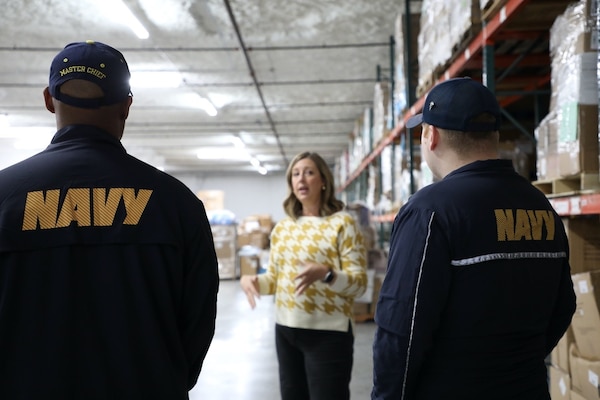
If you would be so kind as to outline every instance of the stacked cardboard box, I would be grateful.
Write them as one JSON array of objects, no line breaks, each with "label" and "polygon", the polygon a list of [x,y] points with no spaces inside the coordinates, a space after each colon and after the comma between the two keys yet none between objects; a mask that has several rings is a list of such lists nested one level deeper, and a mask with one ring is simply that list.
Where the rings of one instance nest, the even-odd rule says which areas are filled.
[{"label": "stacked cardboard box", "polygon": [[583,174],[598,174],[598,94],[597,71],[597,48],[593,48],[596,43],[591,37],[595,32],[595,0],[581,0],[568,6],[563,14],[557,17],[550,31],[551,73],[551,84],[552,88],[550,112],[536,131],[538,139],[538,179],[553,179]]},{"label": "stacked cardboard box", "polygon": [[563,218],[569,241],[570,262],[573,282],[577,300],[577,308],[570,327],[551,354],[551,364],[549,369],[551,400],[600,400],[600,386],[597,379],[600,374],[600,312],[598,307],[600,303],[600,220],[596,217],[583,217]]},{"label": "stacked cardboard box", "polygon": [[235,279],[237,275],[236,229],[236,225],[211,225],[215,249],[217,255],[219,276],[222,279]]},{"label": "stacked cardboard box", "polygon": [[432,86],[449,64],[462,50],[465,44],[481,30],[481,12],[479,0],[459,0],[455,1],[439,0],[423,0],[422,7],[418,40],[418,64],[419,70],[417,95],[421,96]]},{"label": "stacked cardboard box", "polygon": [[246,217],[238,224],[236,249],[239,255],[240,271],[240,275],[254,275],[260,273],[263,264],[266,264],[265,259],[268,261],[268,252],[270,242],[269,237],[274,226],[274,222],[269,214],[257,214]]},{"label": "stacked cardboard box", "polygon": [[421,10],[411,10],[410,16],[407,20],[405,13],[399,13],[396,19],[394,36],[395,40],[395,83],[393,96],[395,124],[399,122],[408,108],[410,99],[409,96],[415,96],[415,89],[418,78],[418,37],[420,28]]}]

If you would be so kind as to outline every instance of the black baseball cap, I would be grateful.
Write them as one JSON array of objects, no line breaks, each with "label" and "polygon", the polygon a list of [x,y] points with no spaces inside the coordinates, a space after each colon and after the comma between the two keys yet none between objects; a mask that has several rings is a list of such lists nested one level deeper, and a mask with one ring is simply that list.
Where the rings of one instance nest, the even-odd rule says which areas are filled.
[{"label": "black baseball cap", "polygon": [[[423,107],[422,113],[414,115],[408,119],[405,126],[409,128],[415,127],[423,122],[439,128],[458,131],[471,132],[487,132],[499,130],[501,121],[501,110],[494,94],[484,85],[470,78],[453,78],[442,82],[433,87],[427,95]],[[486,112],[496,118],[490,122],[473,121],[473,118]]]},{"label": "black baseball cap", "polygon": [[[49,83],[49,92],[55,99],[72,106],[82,108],[96,108],[119,103],[131,94],[130,85],[130,71],[122,53],[110,46],[100,42],[89,40],[87,41],[68,44],[53,60],[50,68]],[[67,81],[72,79],[81,79],[95,83],[102,89],[104,96],[100,98],[78,98],[61,93],[60,86]]]}]

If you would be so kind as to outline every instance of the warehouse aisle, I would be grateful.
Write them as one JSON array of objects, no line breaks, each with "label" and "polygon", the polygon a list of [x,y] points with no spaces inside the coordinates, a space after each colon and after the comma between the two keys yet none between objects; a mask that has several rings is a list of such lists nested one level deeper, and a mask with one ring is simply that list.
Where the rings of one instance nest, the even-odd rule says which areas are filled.
[{"label": "warehouse aisle", "polygon": [[[251,310],[237,280],[222,280],[219,292],[216,333],[196,386],[190,393],[190,400],[279,400],[277,362],[274,344],[274,308],[273,297],[267,296],[260,300],[255,310]],[[356,400],[369,398],[372,379],[372,352],[371,347],[375,326],[373,322],[356,323],[355,357],[351,387],[351,399]]]}]

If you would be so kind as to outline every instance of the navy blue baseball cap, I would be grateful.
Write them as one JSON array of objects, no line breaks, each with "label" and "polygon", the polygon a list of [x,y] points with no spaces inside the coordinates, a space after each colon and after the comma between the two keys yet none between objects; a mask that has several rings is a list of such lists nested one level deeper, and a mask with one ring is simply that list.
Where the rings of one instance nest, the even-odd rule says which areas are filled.
[{"label": "navy blue baseball cap", "polygon": [[[427,95],[423,107],[423,112],[410,117],[406,123],[406,128],[412,128],[424,122],[435,127],[443,129],[467,132],[485,132],[498,131],[501,123],[501,110],[494,94],[482,84],[470,78],[455,78],[444,81],[433,87]],[[486,112],[496,118],[490,122],[473,121],[473,118]]]},{"label": "navy blue baseball cap", "polygon": [[[126,99],[131,94],[130,85],[130,71],[122,53],[104,43],[88,40],[88,41],[68,44],[53,60],[50,68],[49,83],[49,92],[55,99],[72,106],[82,108],[96,108],[118,103]],[[100,98],[78,98],[61,93],[60,86],[67,81],[73,79],[80,79],[95,83],[102,89],[104,96]]]}]

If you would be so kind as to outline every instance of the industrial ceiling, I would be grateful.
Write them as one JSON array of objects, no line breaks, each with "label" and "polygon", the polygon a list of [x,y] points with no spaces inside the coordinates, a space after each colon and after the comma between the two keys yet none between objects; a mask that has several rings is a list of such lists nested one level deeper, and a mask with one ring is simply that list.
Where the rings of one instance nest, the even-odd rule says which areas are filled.
[{"label": "industrial ceiling", "polygon": [[[0,169],[43,149],[54,134],[54,116],[44,108],[42,92],[47,85],[49,65],[53,57],[68,43],[90,39],[110,44],[123,52],[132,72],[133,104],[122,142],[128,152],[170,173],[257,173],[257,168],[272,172],[283,171],[296,153],[306,150],[317,151],[332,165],[347,147],[356,121],[372,103],[377,80],[391,77],[391,45],[396,18],[405,6],[400,0],[294,0],[5,0],[0,15]],[[131,13],[141,25],[142,33],[134,33],[136,26],[124,18]]]}]

